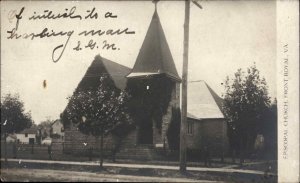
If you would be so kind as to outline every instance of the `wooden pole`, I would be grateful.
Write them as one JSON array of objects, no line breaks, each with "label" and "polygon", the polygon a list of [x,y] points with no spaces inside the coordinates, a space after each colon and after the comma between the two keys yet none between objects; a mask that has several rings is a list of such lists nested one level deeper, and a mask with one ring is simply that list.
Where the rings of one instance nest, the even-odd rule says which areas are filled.
[{"label": "wooden pole", "polygon": [[7,158],[7,133],[4,133],[4,139],[5,145],[4,143],[5,147],[5,163],[7,166],[7,161],[8,163]]},{"label": "wooden pole", "polygon": [[182,82],[182,107],[181,118],[180,139],[180,172],[184,173],[185,171],[186,173],[186,133],[187,113],[187,86],[188,66],[188,57],[189,37],[189,29],[190,9],[190,0],[185,0],[185,10],[184,31],[184,42],[183,61]]},{"label": "wooden pole", "polygon": [[102,170],[103,166],[103,143],[104,133],[103,135],[104,131],[102,126],[101,130],[101,134],[100,145],[100,167]]},{"label": "wooden pole", "polygon": [[103,140],[104,136],[102,131],[100,142],[100,167],[102,170],[103,166],[103,159],[104,153],[103,150],[104,152],[103,147]]}]

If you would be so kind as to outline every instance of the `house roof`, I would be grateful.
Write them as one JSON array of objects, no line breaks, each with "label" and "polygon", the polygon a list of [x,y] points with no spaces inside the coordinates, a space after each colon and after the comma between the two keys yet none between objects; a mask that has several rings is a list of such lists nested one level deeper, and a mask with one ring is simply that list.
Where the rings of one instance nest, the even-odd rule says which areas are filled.
[{"label": "house roof", "polygon": [[186,115],[190,118],[197,119],[205,119],[220,118],[224,118],[224,116],[222,112],[221,113],[222,102],[222,98],[221,98],[210,88],[206,82],[201,80],[202,81],[189,82],[188,85],[188,89],[187,110],[188,114]]},{"label": "house roof", "polygon": [[54,121],[51,125],[52,127],[56,122],[57,124],[57,122],[62,124],[60,119],[58,119]]},{"label": "house roof", "polygon": [[125,89],[127,83],[127,79],[125,76],[129,73],[131,69],[127,67],[114,62],[102,57],[99,55],[97,55],[85,74],[83,78],[79,84],[77,88],[82,88],[95,87],[99,86],[100,82],[99,77],[102,75],[108,74],[109,76],[113,81],[116,87],[120,89]]},{"label": "house roof", "polygon": [[38,130],[36,127],[30,127],[32,128],[27,128],[17,134],[26,134],[24,133],[31,134],[36,134]]},{"label": "house roof", "polygon": [[9,137],[13,139],[17,139],[17,136],[14,134],[8,134],[7,138],[8,137]]},{"label": "house roof", "polygon": [[150,24],[144,40],[134,66],[131,72],[127,77],[131,78],[136,77],[142,77],[151,75],[156,74],[165,74],[169,77],[178,81],[181,80],[177,72],[167,41],[161,24],[156,9],[155,11]]}]

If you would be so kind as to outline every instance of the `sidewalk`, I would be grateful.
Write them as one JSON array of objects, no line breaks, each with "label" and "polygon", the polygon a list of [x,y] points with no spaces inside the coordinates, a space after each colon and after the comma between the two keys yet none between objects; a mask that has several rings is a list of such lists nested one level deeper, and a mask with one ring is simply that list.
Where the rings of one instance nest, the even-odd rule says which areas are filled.
[{"label": "sidewalk", "polygon": [[[187,167],[188,172],[189,171],[206,172],[213,172],[234,173],[246,174],[259,175],[265,175],[266,173],[267,172],[252,170],[237,169],[229,168],[217,168],[197,167]],[[177,166],[163,165],[159,165],[139,164],[135,164],[115,163],[106,163],[104,162],[103,166],[108,167],[114,167],[129,168],[150,169],[156,169],[173,170],[177,170],[180,168]],[[26,163],[32,163],[51,164],[72,165],[95,166],[99,166],[99,162],[93,161],[95,162],[80,162],[64,161],[60,161],[40,160],[18,159],[8,159],[8,161],[15,162],[19,162],[19,164],[23,162]],[[268,175],[273,175],[277,175],[273,173],[268,173]],[[4,161],[3,157],[2,159],[1,157],[1,161]]]}]

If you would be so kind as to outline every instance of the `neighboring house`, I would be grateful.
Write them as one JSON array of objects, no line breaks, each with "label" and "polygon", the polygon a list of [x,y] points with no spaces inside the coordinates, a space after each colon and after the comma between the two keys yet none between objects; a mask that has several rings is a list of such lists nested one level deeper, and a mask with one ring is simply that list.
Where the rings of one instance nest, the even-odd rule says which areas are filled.
[{"label": "neighboring house", "polygon": [[9,134],[6,139],[7,144],[8,143],[12,143],[17,141],[17,136],[14,134]]},{"label": "neighboring house", "polygon": [[63,125],[60,119],[59,119],[57,120],[56,120],[52,123],[51,128],[51,133],[54,139],[55,136],[57,136],[61,139],[63,140],[64,138],[64,130]]},{"label": "neighboring house", "polygon": [[186,130],[187,136],[186,140],[187,142],[187,147],[190,149],[203,149],[206,147],[213,155],[220,156],[224,155],[227,152],[228,148],[227,125],[223,114],[221,111],[223,99],[222,99],[210,88],[206,82],[201,80],[201,81],[188,82],[188,98],[187,105],[188,117]]},{"label": "neighboring house", "polygon": [[25,144],[35,144],[36,142],[36,134],[38,133],[38,129],[36,127],[32,127],[30,128],[24,129],[24,130],[16,134],[17,140],[18,143]]},{"label": "neighboring house", "polygon": [[[119,157],[128,158],[151,158],[155,148],[164,149],[168,150],[167,132],[171,121],[173,108],[179,108],[180,100],[180,84],[181,80],[177,72],[164,32],[157,13],[155,9],[151,22],[133,68],[133,70],[125,66],[121,65],[97,55],[86,72],[84,76],[77,86],[76,90],[82,90],[100,85],[99,81],[100,75],[108,75],[118,89],[130,88],[133,86],[139,86],[133,89],[139,94],[138,99],[146,99],[154,93],[153,91],[157,91],[161,92],[162,96],[167,96],[168,100],[161,121],[153,116],[153,111],[147,111],[141,112],[142,117],[137,121],[135,127],[122,141],[121,147],[119,150]],[[193,100],[195,105],[189,105],[188,110],[189,115],[188,122],[194,126],[189,128],[187,140],[189,148],[202,149],[204,142],[209,143],[218,150],[222,147],[220,152],[225,151],[226,141],[226,125],[223,114],[221,113],[219,103],[221,99],[203,82],[200,82],[200,88],[196,87],[195,88],[189,86],[189,92],[193,91],[193,98],[190,97],[188,102],[192,104]],[[70,153],[86,152],[88,148],[92,147],[95,149],[99,148],[99,139],[80,133],[76,125],[67,122],[65,125],[65,135],[64,148],[65,152]],[[110,151],[112,147],[116,146],[115,138],[111,135],[107,135],[104,140],[104,148]],[[162,90],[159,86],[155,85],[156,82],[162,80],[168,84],[166,90]],[[68,103],[66,108],[70,107]],[[146,107],[145,110],[151,110]],[[202,114],[207,113],[204,117]],[[130,100],[135,100],[135,97]]]},{"label": "neighboring house", "polygon": [[44,140],[42,140],[41,144],[44,145],[51,145],[52,143],[52,139],[49,137],[45,138]]}]

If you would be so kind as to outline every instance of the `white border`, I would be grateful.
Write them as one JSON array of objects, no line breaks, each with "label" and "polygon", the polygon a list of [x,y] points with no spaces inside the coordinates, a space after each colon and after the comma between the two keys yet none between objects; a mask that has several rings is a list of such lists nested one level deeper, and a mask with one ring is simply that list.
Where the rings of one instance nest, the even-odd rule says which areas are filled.
[{"label": "white border", "polygon": [[[278,182],[299,182],[299,0],[293,0],[291,1],[277,1],[277,87],[278,109]],[[284,62],[286,58],[288,62]]]}]

